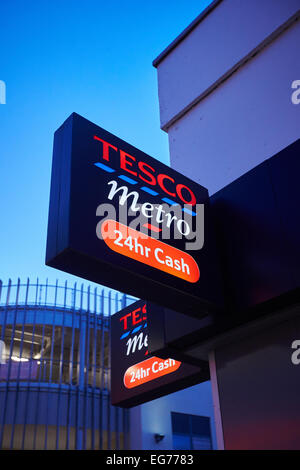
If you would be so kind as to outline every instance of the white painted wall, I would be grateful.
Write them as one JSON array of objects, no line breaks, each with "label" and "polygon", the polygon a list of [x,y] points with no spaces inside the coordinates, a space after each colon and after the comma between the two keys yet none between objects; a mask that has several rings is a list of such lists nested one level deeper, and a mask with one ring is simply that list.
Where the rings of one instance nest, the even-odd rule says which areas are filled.
[{"label": "white painted wall", "polygon": [[158,81],[161,127],[166,129],[170,121],[188,105],[195,100],[248,54],[291,17],[300,7],[300,0],[222,0],[220,4],[209,13],[204,19],[176,48],[172,50],[158,66]]},{"label": "white painted wall", "polygon": [[[173,450],[172,436],[171,411],[182,413],[191,414],[210,417],[212,435],[213,447],[216,448],[216,436],[214,423],[211,387],[210,381],[203,383],[152,401],[130,410],[131,416],[130,426],[131,430],[131,449],[169,450]],[[166,435],[165,438],[156,445],[154,438],[155,433]]]},{"label": "white painted wall", "polygon": [[[300,105],[293,104],[291,100],[293,90],[291,86],[294,80],[300,79],[300,22],[299,19],[277,38],[215,89],[168,129],[171,166],[206,187],[212,194],[285,147],[300,137]],[[169,95],[160,89],[159,100],[169,103]],[[252,0],[257,8],[257,16],[262,12],[260,6],[264,1]],[[229,3],[224,0],[212,13],[212,18],[215,11]],[[172,73],[176,74],[175,64],[172,64]],[[181,100],[179,95],[176,106],[180,106]],[[222,30],[215,33],[221,38]],[[209,46],[207,54],[212,54]],[[157,68],[159,76],[161,65]],[[256,29],[256,22],[251,26]],[[203,25],[208,21],[204,18]],[[175,106],[173,101],[169,106]],[[243,2],[244,6],[250,2]],[[197,28],[201,29],[201,22]],[[180,61],[177,68],[180,70]],[[230,26],[225,24],[225,29]]]}]

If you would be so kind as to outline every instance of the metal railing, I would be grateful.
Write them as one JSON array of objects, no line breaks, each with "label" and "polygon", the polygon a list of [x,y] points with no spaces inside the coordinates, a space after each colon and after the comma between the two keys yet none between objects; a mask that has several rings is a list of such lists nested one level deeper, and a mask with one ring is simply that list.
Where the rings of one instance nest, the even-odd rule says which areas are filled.
[{"label": "metal railing", "polygon": [[35,282],[31,282],[28,278],[26,283],[21,283],[19,279],[15,285],[10,279],[6,285],[0,279],[0,305],[43,305],[85,310],[99,314],[109,315],[114,309],[121,308],[125,301],[129,303],[138,299],[122,294],[101,287],[93,289],[89,286],[85,289],[83,282],[79,288],[76,281],[71,287],[66,280],[64,285],[59,285],[58,281],[54,284],[48,284],[48,279],[44,284],[39,282],[38,277]]},{"label": "metal railing", "polygon": [[66,282],[62,287],[57,281],[55,285],[41,284],[38,279],[33,285],[28,279],[26,284],[9,282],[5,286],[0,280],[0,448],[23,449],[80,449],[127,448],[126,437],[128,433],[128,417],[126,411],[110,405],[110,358],[109,353],[110,331],[110,315],[137,299],[102,289],[84,289],[83,284],[78,290],[76,282],[71,288]]}]

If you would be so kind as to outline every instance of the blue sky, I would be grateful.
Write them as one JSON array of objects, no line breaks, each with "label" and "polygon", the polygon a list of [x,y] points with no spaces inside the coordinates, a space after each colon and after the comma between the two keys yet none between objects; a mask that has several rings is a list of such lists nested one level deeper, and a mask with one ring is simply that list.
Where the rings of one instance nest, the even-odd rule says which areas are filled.
[{"label": "blue sky", "polygon": [[0,104],[0,193],[1,209],[0,242],[0,278],[6,282],[10,276],[13,280],[39,277],[43,282],[47,277],[51,283],[57,278],[61,281],[77,278],[44,266],[52,154],[53,133],[70,114],[75,111],[163,162],[168,163],[168,145],[167,134],[160,130],[156,72],[152,65],[153,60],[212,0],[155,0],[144,2],[132,0],[125,1],[79,0],[39,0],[18,1],[1,3],[0,58],[0,79],[5,81],[7,89],[7,104]]}]

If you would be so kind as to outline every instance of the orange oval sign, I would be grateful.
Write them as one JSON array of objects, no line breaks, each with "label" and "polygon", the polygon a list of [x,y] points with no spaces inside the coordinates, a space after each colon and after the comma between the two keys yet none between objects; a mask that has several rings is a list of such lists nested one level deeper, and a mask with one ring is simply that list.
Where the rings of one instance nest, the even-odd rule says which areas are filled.
[{"label": "orange oval sign", "polygon": [[151,357],[146,360],[136,364],[127,369],[124,375],[124,384],[126,388],[133,388],[168,374],[176,371],[182,363],[173,359],[161,359],[157,357]]},{"label": "orange oval sign", "polygon": [[104,221],[101,227],[101,231],[102,237],[109,248],[118,253],[128,257],[185,280],[189,282],[194,283],[198,281],[200,277],[200,273],[199,268],[195,260],[187,253],[163,242],[155,239],[143,233],[129,227],[114,220],[109,219]]}]

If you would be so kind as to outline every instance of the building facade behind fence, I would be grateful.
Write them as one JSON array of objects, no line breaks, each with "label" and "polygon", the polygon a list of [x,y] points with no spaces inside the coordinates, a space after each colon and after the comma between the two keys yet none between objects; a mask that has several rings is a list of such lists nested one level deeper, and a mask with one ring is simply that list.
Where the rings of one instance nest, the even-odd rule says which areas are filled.
[{"label": "building facade behind fence", "polygon": [[110,405],[110,362],[109,355],[110,315],[136,300],[110,291],[73,286],[40,284],[38,280],[33,284],[28,280],[26,284],[13,284],[10,280],[6,286],[0,280],[0,449],[121,449],[129,447],[128,439],[129,423],[128,411]]}]

